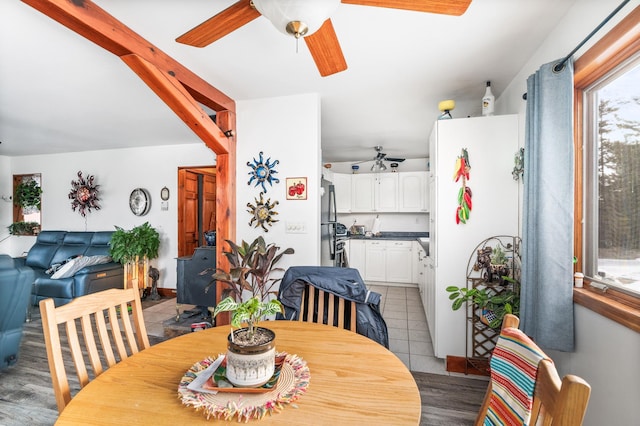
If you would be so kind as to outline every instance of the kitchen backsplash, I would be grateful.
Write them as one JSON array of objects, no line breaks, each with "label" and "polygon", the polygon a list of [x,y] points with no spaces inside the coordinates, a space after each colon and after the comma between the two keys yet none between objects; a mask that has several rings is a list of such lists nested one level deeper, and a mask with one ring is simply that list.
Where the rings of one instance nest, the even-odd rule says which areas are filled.
[{"label": "kitchen backsplash", "polygon": [[381,232],[428,232],[429,228],[429,213],[423,213],[416,214],[408,213],[364,213],[342,214],[337,215],[338,222],[343,223],[348,229],[355,221],[360,225],[364,225],[367,231],[371,230],[375,217],[379,216]]}]

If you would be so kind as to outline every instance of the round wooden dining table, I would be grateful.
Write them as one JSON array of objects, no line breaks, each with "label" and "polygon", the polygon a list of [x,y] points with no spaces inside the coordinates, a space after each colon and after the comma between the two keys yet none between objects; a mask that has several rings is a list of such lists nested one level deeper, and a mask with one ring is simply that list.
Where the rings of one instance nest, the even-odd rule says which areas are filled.
[{"label": "round wooden dining table", "polygon": [[[263,425],[304,425],[315,424],[338,425],[416,425],[420,423],[421,407],[420,394],[412,375],[402,361],[382,345],[366,337],[350,331],[322,324],[294,321],[268,321],[260,324],[276,332],[276,350],[294,354],[306,361],[310,376],[307,390],[294,403],[284,404],[281,411],[248,422]],[[231,328],[222,326],[187,334],[162,342],[123,360],[103,373],[78,392],[59,416],[56,425],[121,425],[164,424],[179,425],[218,424],[224,420],[205,417],[201,412],[183,404],[178,395],[178,386],[185,373],[195,364],[208,357],[213,357],[226,352],[226,340]]]}]

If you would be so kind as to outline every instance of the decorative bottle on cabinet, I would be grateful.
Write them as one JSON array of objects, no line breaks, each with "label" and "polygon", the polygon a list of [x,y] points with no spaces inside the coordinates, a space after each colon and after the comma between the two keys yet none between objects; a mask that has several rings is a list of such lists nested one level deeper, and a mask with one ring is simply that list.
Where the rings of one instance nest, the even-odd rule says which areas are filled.
[{"label": "decorative bottle on cabinet", "polygon": [[491,82],[487,80],[486,85],[486,90],[484,95],[482,99],[482,116],[490,116],[494,114],[494,105],[495,99],[492,93],[491,88]]}]

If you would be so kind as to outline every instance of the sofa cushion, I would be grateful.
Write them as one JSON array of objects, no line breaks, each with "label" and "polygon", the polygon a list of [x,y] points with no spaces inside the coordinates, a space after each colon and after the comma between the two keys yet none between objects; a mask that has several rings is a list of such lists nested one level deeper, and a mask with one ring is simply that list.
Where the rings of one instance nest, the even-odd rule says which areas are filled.
[{"label": "sofa cushion", "polygon": [[112,261],[111,256],[99,255],[94,256],[82,256],[75,258],[71,260],[66,263],[51,276],[51,279],[57,279],[71,277],[77,272],[82,269],[88,266],[108,263]]},{"label": "sofa cushion", "polygon": [[13,269],[15,268],[14,259],[8,255],[4,254],[0,254],[0,269]]},{"label": "sofa cushion", "polygon": [[62,243],[55,253],[51,261],[50,265],[58,263],[62,263],[67,259],[79,256],[84,255],[91,242],[91,239],[94,233],[92,232],[68,232],[64,237]]},{"label": "sofa cushion", "polygon": [[44,270],[48,269],[56,252],[59,245],[67,232],[65,231],[42,231],[38,236],[35,243],[29,251],[25,263],[28,267],[39,268]]},{"label": "sofa cushion", "polygon": [[113,235],[115,231],[99,231],[93,233],[90,245],[87,249],[85,253],[86,256],[105,255],[110,255],[110,242]]}]

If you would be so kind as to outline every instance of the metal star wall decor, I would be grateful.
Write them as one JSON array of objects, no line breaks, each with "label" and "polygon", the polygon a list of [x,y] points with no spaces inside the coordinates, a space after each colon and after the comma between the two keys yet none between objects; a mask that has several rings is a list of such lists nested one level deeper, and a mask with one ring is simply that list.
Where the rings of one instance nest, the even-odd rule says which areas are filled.
[{"label": "metal star wall decor", "polygon": [[253,162],[247,162],[247,165],[253,169],[248,173],[251,176],[248,182],[249,186],[254,180],[256,181],[255,186],[261,185],[264,193],[268,190],[265,186],[265,182],[269,183],[271,186],[275,183],[279,183],[279,179],[272,175],[279,173],[273,168],[280,162],[277,160],[270,162],[271,158],[263,159],[263,153],[262,150],[259,154],[259,158],[257,161],[254,157]]},{"label": "metal star wall decor", "polygon": [[264,200],[263,196],[263,192],[260,192],[260,198],[255,198],[256,204],[247,203],[248,208],[247,212],[253,215],[248,225],[256,227],[261,226],[264,231],[269,232],[265,225],[267,223],[270,227],[275,222],[279,222],[272,217],[279,214],[272,209],[280,203],[275,200],[272,204],[270,199]]},{"label": "metal star wall decor", "polygon": [[73,212],[77,209],[81,216],[86,217],[87,212],[91,212],[92,209],[98,210],[101,208],[98,204],[99,185],[95,185],[94,182],[95,177],[92,175],[88,175],[86,179],[82,177],[82,171],[77,172],[78,180],[71,180],[72,189],[68,195],[68,198],[72,200],[71,205]]}]

